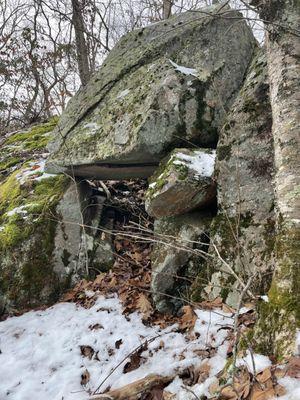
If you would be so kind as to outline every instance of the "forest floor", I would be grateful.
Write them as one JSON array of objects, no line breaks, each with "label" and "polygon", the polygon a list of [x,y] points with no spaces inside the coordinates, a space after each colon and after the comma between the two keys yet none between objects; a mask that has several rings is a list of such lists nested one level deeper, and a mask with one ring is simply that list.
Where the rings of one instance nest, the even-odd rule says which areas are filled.
[{"label": "forest floor", "polygon": [[[247,304],[237,312],[218,299],[197,304],[187,303],[176,316],[158,314],[152,306],[150,287],[151,275],[150,255],[151,245],[143,231],[145,240],[141,240],[137,225],[120,217],[115,229],[114,242],[116,260],[112,271],[98,274],[93,281],[83,280],[52,307],[28,312],[20,316],[10,317],[0,323],[0,400],[87,400],[91,398],[113,399],[174,400],[223,399],[268,400],[274,398],[285,400],[300,400],[300,359],[293,356],[285,365],[278,365],[272,360],[251,350],[237,351],[237,362],[233,363],[237,335],[242,336],[252,328],[255,322],[255,308],[253,304]],[[128,211],[128,203],[134,213],[142,202],[142,190],[133,186],[131,191],[134,195],[127,194],[124,206]],[[141,212],[137,212],[143,226],[151,232],[151,221]],[[110,187],[110,191],[125,193],[117,184]]]}]

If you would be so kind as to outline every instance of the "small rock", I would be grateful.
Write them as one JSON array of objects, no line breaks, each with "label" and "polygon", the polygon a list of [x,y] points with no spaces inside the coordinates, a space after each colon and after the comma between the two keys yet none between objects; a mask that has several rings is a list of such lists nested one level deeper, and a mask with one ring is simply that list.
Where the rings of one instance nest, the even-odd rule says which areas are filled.
[{"label": "small rock", "polygon": [[210,205],[216,199],[216,185],[213,178],[215,159],[215,151],[206,149],[188,150],[190,149],[176,149],[162,162],[160,167],[152,178],[150,178],[150,184],[146,196],[146,211],[152,216],[158,218],[183,214],[194,209]]}]

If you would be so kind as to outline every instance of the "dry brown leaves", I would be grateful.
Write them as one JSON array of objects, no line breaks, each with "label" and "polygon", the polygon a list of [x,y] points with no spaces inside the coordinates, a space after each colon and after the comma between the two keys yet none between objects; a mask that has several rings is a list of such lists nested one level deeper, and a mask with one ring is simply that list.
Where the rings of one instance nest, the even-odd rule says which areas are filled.
[{"label": "dry brown leaves", "polygon": [[197,320],[197,316],[194,311],[192,307],[189,305],[182,307],[182,315],[179,321],[179,325],[181,330],[187,330],[189,331],[193,329],[196,321]]},{"label": "dry brown leaves", "polygon": [[[245,367],[239,368],[236,373],[233,380],[233,384],[224,385],[222,386],[220,382],[216,381],[210,386],[209,390],[214,399],[225,400],[267,400],[283,396],[286,392],[285,388],[279,384],[278,379],[287,376],[299,379],[300,363],[300,357],[292,357],[286,365],[276,365],[269,367],[253,376]],[[223,377],[220,378],[222,381]]]}]

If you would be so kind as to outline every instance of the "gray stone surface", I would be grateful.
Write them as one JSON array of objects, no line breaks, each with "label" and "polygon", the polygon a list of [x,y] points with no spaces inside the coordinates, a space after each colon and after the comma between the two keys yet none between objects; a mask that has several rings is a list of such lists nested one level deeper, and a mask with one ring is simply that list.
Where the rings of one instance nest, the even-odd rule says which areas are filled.
[{"label": "gray stone surface", "polygon": [[208,213],[193,212],[188,214],[172,217],[167,217],[156,220],[154,226],[154,236],[157,241],[154,247],[151,258],[152,262],[152,278],[151,287],[153,299],[156,309],[161,312],[171,313],[177,310],[183,303],[182,299],[188,295],[188,289],[196,276],[204,265],[205,253],[208,248],[208,231],[211,218]]},{"label": "gray stone surface", "polygon": [[[251,291],[258,293],[266,293],[274,266],[274,241],[275,237],[274,192],[272,183],[274,155],[273,156],[272,122],[266,61],[264,53],[260,50],[253,61],[244,85],[228,116],[217,147],[216,178],[218,185],[218,215],[214,218],[211,228],[211,240],[217,248],[222,258],[233,268],[243,281],[247,282],[250,276],[256,272]],[[211,244],[210,253],[215,256],[211,264],[212,284],[207,289],[204,296],[209,293],[212,298],[221,295],[226,299],[229,304],[235,306],[242,286],[232,275],[224,263],[217,258],[215,250]]]},{"label": "gray stone surface", "polygon": [[[222,125],[226,111],[232,103],[239,89],[256,44],[251,31],[243,20],[236,24],[237,12],[228,10],[227,14],[228,18],[214,18],[189,12],[132,32],[122,38],[106,59],[101,68],[70,102],[59,123],[54,140],[50,146],[52,155],[47,165],[48,171],[74,171],[77,176],[94,177],[101,179],[122,179],[135,177],[146,177],[152,174],[156,165],[172,148],[192,143],[207,147],[215,144],[218,136],[218,129]],[[213,15],[220,6],[214,6],[203,10]]]},{"label": "gray stone surface", "polygon": [[164,216],[170,216],[183,214],[194,209],[208,207],[216,198],[216,184],[213,178],[215,161],[215,150],[205,149],[189,150],[191,149],[174,149],[169,156],[165,158],[156,172],[150,179],[149,187],[146,193],[146,200],[145,205],[147,213],[156,218],[160,218]]}]

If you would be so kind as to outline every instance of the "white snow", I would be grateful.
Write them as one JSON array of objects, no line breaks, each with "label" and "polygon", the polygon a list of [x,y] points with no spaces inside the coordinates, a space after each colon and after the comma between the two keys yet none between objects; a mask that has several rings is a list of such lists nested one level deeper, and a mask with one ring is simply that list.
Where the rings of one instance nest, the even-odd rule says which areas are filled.
[{"label": "white snow", "polygon": [[196,150],[193,155],[189,155],[182,153],[176,153],[176,160],[172,163],[177,164],[187,164],[188,162],[188,167],[195,171],[197,175],[206,177],[210,177],[213,175],[216,155],[216,151],[211,149],[211,154],[200,150]]},{"label": "white snow", "polygon": [[265,302],[269,302],[269,299],[267,295],[261,295],[260,298]]},{"label": "white snow", "polygon": [[[94,390],[120,362],[121,364],[112,374],[101,388],[101,392],[110,386],[116,388],[125,385],[152,373],[167,375],[199,363],[199,356],[195,350],[204,349],[208,345],[218,346],[217,355],[210,360],[212,367],[212,375],[221,369],[225,363],[227,344],[222,344],[226,335],[226,330],[219,330],[219,324],[232,324],[232,318],[225,314],[206,311],[197,311],[198,318],[195,328],[196,335],[190,339],[186,336],[176,331],[176,325],[162,330],[157,327],[149,327],[144,325],[139,314],[135,313],[126,318],[122,313],[122,308],[117,298],[106,299],[101,296],[92,308],[86,309],[70,303],[61,303],[42,311],[29,312],[19,317],[12,317],[0,323],[0,399],[31,400],[35,398],[46,400],[85,400],[89,397],[86,390]],[[149,338],[155,338],[142,354],[142,361],[139,369],[123,374],[123,367],[128,361],[127,355]],[[96,352],[91,360],[81,355],[80,346],[91,346]],[[81,375],[87,368],[90,374],[90,381],[85,389],[80,385]],[[195,390],[201,392],[206,391],[206,385],[195,385]],[[187,392],[182,388],[177,399],[186,398]],[[115,343],[122,339],[119,350]]]},{"label": "white snow", "polygon": [[121,99],[125,97],[130,93],[130,89],[126,89],[122,91],[118,94],[117,99]]},{"label": "white snow", "polygon": [[[0,399],[17,400],[41,399],[46,400],[88,400],[90,394],[105,380],[101,387],[100,393],[109,388],[118,388],[142,378],[151,373],[166,375],[176,374],[191,366],[199,367],[203,362],[210,365],[209,375],[205,382],[189,387],[177,376],[165,390],[175,394],[174,400],[192,400],[196,397],[209,396],[209,387],[216,380],[216,376],[223,368],[226,362],[228,343],[226,339],[227,330],[233,327],[233,315],[219,310],[208,311],[196,310],[197,319],[193,331],[189,334],[178,333],[176,324],[165,329],[143,325],[140,314],[136,313],[125,316],[120,303],[117,297],[105,298],[100,296],[93,307],[86,309],[73,303],[61,303],[42,311],[31,311],[19,317],[12,317],[0,323]],[[141,355],[141,362],[139,368],[127,373],[123,372],[124,366],[129,360],[128,355],[147,340],[148,346]],[[278,382],[286,388],[288,392],[281,400],[298,400],[300,395],[300,382],[286,376]],[[253,354],[256,372],[260,372],[271,365],[271,361],[263,355]],[[250,352],[236,361],[238,366],[246,365],[250,371],[254,372]],[[201,358],[198,351],[206,349],[211,345],[218,351],[212,358]],[[82,355],[80,346],[89,346],[95,351],[90,359]],[[86,386],[81,386],[81,376],[87,370],[91,377]],[[94,291],[86,291],[87,296],[92,296]]]},{"label": "white snow", "polygon": [[[255,372],[258,373],[262,371],[272,365],[272,364],[269,358],[263,355],[253,353],[253,357],[255,369]],[[247,351],[247,353],[246,357],[241,358],[237,359],[237,361],[236,365],[239,366],[246,366],[251,373],[253,373],[254,372],[253,363],[251,355],[249,351]]]},{"label": "white snow", "polygon": [[25,209],[29,206],[25,205],[23,206],[17,207],[12,210],[9,211],[5,214],[8,216],[14,216],[12,215],[19,214],[25,216],[27,214],[27,210]]},{"label": "white snow", "polygon": [[293,378],[286,376],[288,377],[279,378],[278,383],[286,388],[287,394],[278,398],[278,400],[299,400],[300,398],[300,380],[298,379]]},{"label": "white snow", "polygon": [[46,160],[43,158],[40,159],[35,161],[30,162],[28,167],[24,169],[17,175],[16,176],[17,180],[22,184],[23,184],[29,179],[37,181],[41,181],[41,180],[56,176],[57,175],[51,174],[49,174],[44,172]]},{"label": "white snow", "polygon": [[296,337],[295,350],[295,354],[299,356],[300,356],[300,330],[298,329],[296,333]]},{"label": "white snow", "polygon": [[186,75],[191,75],[197,77],[197,70],[195,69],[182,66],[179,65],[174,62],[170,59],[169,60],[169,61],[171,64],[177,71],[182,73]]},{"label": "white snow", "polygon": [[151,189],[154,188],[157,184],[157,182],[152,182],[154,183],[149,184],[149,188]]}]

